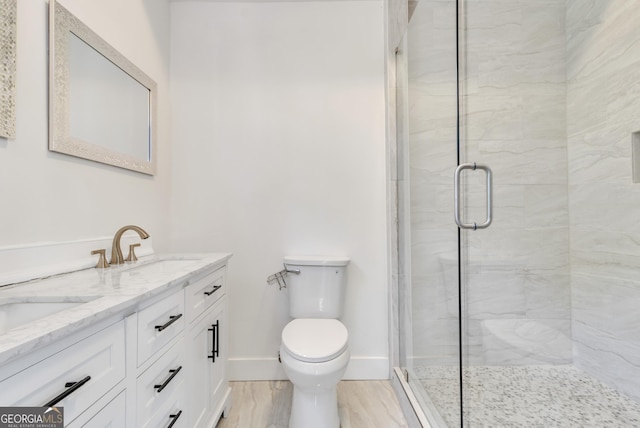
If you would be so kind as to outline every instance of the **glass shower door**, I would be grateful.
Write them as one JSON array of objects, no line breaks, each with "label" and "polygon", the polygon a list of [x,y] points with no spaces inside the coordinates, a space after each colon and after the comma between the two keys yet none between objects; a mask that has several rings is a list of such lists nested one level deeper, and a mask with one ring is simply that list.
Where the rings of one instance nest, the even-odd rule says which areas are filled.
[{"label": "glass shower door", "polygon": [[[637,67],[619,61],[637,42],[637,3],[583,2],[576,0],[513,1],[493,0],[422,0],[411,3],[409,28],[398,57],[398,171],[401,362],[413,391],[422,401],[432,427],[638,426],[640,411],[637,366],[632,363],[638,343],[637,324],[623,319],[637,295],[637,279],[628,248],[619,249],[620,242],[630,242],[636,222],[631,221],[632,188],[628,136],[637,131],[637,103],[627,102],[627,90],[608,91],[636,81]],[[491,217],[490,228],[479,229]]]},{"label": "glass shower door", "polygon": [[[541,2],[509,2],[478,0],[460,0],[458,8],[459,23],[459,87],[461,163],[489,165],[493,171],[493,223],[485,230],[461,229],[461,296],[464,426],[549,426],[550,422],[538,418],[555,405],[553,390],[546,387],[544,378],[558,374],[557,367],[571,362],[571,342],[567,173],[565,33],[565,2],[552,0]],[[469,169],[462,172],[460,203],[461,220],[468,223],[485,221],[487,208],[486,179],[483,171]],[[553,378],[550,386],[563,382],[563,378]]]}]

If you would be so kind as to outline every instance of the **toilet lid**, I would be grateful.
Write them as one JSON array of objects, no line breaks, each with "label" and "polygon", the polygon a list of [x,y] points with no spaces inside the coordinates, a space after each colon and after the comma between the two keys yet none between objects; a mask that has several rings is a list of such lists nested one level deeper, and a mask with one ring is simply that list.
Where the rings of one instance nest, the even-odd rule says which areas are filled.
[{"label": "toilet lid", "polygon": [[348,342],[348,332],[346,328],[340,321],[333,319],[295,319],[287,324],[282,332],[282,344],[287,351],[296,359],[307,362],[322,362],[331,360],[341,353],[347,348]]}]

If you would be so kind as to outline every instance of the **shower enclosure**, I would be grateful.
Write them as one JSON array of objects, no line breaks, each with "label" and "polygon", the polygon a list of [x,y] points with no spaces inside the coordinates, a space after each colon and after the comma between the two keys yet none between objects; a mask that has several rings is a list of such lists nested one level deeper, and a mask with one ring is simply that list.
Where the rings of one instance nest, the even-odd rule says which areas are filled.
[{"label": "shower enclosure", "polygon": [[640,183],[634,183],[633,163],[640,164],[640,45],[640,2],[634,0],[422,0],[410,3],[409,25],[396,57],[397,93],[398,160],[400,360],[406,379],[432,427],[640,427]]}]

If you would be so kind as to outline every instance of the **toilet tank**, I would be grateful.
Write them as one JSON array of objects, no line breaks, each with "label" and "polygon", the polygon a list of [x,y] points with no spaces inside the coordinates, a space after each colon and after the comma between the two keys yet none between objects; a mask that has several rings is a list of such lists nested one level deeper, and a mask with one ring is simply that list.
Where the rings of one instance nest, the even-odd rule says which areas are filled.
[{"label": "toilet tank", "polygon": [[[289,310],[291,318],[330,318],[337,319],[341,317],[347,279],[347,266],[350,260],[345,257],[313,256],[289,256],[284,258],[284,265],[289,271],[286,282],[289,295]],[[299,273],[292,273],[291,271],[299,271]]]}]

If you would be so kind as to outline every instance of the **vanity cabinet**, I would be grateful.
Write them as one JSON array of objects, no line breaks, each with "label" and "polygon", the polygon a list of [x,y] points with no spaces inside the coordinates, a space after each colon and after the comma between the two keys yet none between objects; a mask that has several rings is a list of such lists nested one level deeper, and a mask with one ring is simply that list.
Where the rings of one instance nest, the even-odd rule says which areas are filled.
[{"label": "vanity cabinet", "polygon": [[[217,264],[175,283],[163,292],[139,301],[135,306],[120,311],[75,333],[0,366],[0,406],[43,406],[65,391],[75,390],[58,400],[55,405],[64,407],[65,426],[72,428],[86,427],[151,428],[161,427],[184,428],[214,428],[220,416],[230,407],[230,389],[225,371],[227,354],[226,283],[226,264]],[[81,383],[70,387],[72,381]]]}]

